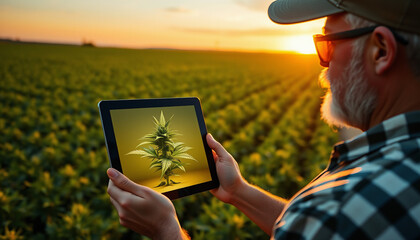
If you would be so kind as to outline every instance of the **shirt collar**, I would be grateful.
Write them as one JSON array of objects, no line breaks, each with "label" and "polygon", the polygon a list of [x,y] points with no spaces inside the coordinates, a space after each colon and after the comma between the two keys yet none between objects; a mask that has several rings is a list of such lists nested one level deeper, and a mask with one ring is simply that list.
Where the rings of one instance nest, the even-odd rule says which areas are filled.
[{"label": "shirt collar", "polygon": [[369,153],[379,149],[387,145],[397,142],[413,138],[420,138],[420,111],[416,111],[398,115],[386,120],[354,138],[340,143],[336,144],[331,155],[330,163],[328,167],[329,170],[340,164],[358,159],[363,156]]}]

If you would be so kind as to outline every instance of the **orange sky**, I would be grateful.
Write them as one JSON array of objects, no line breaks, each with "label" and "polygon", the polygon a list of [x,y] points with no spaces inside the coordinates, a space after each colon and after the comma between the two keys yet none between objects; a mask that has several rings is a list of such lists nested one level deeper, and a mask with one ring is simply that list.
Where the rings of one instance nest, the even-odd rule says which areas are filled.
[{"label": "orange sky", "polygon": [[80,43],[84,39],[92,41],[99,46],[110,46],[140,48],[170,48],[222,50],[257,51],[292,51],[304,53],[315,53],[312,41],[312,34],[320,33],[324,20],[319,20],[306,23],[286,26],[274,24],[267,16],[267,9],[272,0],[214,0],[210,1],[194,0],[160,0],[156,1],[146,0],[75,0],[69,1],[47,0],[1,0],[0,5],[0,37],[32,41],[38,41]]}]

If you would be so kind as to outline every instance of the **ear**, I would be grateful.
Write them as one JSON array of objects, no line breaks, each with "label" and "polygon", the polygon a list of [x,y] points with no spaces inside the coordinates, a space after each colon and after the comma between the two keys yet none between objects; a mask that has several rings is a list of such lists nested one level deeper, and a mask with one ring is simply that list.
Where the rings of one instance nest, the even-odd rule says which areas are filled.
[{"label": "ear", "polygon": [[390,69],[394,62],[397,56],[397,43],[395,38],[391,30],[383,26],[378,26],[372,34],[372,44],[371,59],[374,64],[376,74],[380,75],[384,73],[389,69]]}]

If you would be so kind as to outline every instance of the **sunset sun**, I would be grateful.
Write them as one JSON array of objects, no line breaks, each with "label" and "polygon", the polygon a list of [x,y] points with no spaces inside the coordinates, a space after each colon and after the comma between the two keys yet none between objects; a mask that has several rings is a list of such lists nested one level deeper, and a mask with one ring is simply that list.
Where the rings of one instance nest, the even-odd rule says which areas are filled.
[{"label": "sunset sun", "polygon": [[312,39],[312,36],[308,35],[297,35],[295,36],[291,36],[284,40],[284,41],[282,45],[283,48],[288,50],[289,51],[298,53],[303,54],[316,54],[316,50]]}]

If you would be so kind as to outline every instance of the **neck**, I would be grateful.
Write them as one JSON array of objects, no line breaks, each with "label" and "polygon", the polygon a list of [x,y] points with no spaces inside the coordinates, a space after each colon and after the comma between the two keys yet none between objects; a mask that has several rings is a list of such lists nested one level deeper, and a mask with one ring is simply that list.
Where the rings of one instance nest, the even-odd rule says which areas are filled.
[{"label": "neck", "polygon": [[420,79],[409,76],[399,76],[399,77],[387,82],[383,86],[378,93],[378,104],[374,110],[371,116],[368,126],[363,127],[362,130],[364,131],[396,115],[408,112],[420,110]]}]

